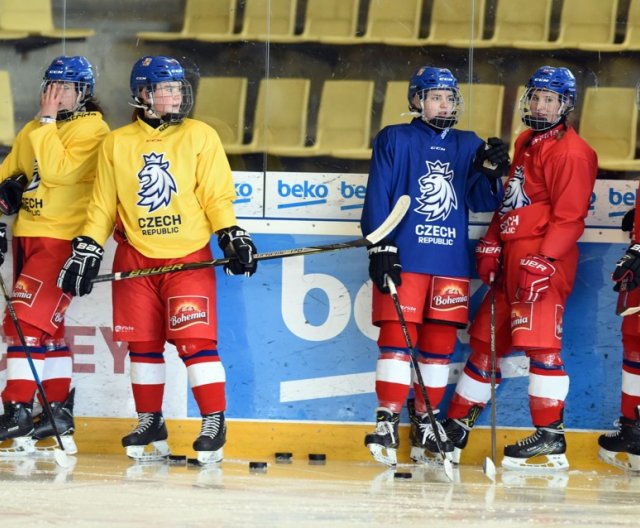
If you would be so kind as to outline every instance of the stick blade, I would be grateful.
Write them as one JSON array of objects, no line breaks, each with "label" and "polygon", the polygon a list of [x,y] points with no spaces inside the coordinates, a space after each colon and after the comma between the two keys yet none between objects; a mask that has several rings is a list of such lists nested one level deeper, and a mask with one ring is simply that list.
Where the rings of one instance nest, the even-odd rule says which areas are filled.
[{"label": "stick blade", "polygon": [[452,462],[448,458],[444,457],[443,464],[444,472],[447,478],[448,478],[450,482],[454,482],[454,478]]},{"label": "stick blade", "polygon": [[494,463],[489,457],[485,457],[483,464],[483,472],[492,482],[496,482],[496,468]]},{"label": "stick blade", "polygon": [[63,450],[59,449],[54,449],[54,460],[60,467],[65,468],[71,468],[75,466],[76,460],[74,457],[69,457]]},{"label": "stick blade", "polygon": [[367,243],[371,245],[376,244],[389,235],[401,221],[404,217],[409,208],[412,199],[407,195],[402,195],[398,200],[391,212],[382,224],[378,228],[368,235],[366,237]]}]

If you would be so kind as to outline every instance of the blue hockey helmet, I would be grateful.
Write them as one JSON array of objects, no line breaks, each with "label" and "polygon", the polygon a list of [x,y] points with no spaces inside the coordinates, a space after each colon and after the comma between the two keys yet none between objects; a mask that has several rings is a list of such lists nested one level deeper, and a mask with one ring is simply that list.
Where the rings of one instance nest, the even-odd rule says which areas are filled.
[{"label": "blue hockey helmet", "polygon": [[[409,82],[408,93],[409,110],[420,114],[425,121],[437,128],[448,128],[456,124],[463,110],[463,100],[458,88],[457,80],[449,69],[443,68],[423,66],[414,72]],[[417,94],[420,101],[424,100],[425,94],[430,90],[448,90],[452,92],[455,98],[455,106],[450,116],[446,117],[437,117],[427,120],[424,115],[422,107],[416,107],[414,99]]]},{"label": "blue hockey helmet", "polygon": [[[193,105],[193,94],[191,85],[186,78],[184,69],[177,59],[164,56],[146,56],[139,59],[133,66],[130,78],[130,86],[133,98],[136,102],[136,106],[144,108],[165,122],[175,124],[179,123],[188,115]],[[157,115],[154,109],[153,94],[157,85],[165,82],[176,82],[180,83],[182,98],[179,111],[175,113]],[[140,96],[143,88],[147,90],[149,101],[143,102]]]},{"label": "blue hockey helmet", "polygon": [[[525,92],[520,101],[520,108],[522,120],[526,126],[534,130],[545,130],[554,126],[569,114],[575,107],[577,100],[576,79],[568,68],[560,67],[544,66],[537,69],[527,82]],[[530,103],[535,92],[545,90],[559,95],[560,108],[555,116],[536,117],[531,113]]]}]

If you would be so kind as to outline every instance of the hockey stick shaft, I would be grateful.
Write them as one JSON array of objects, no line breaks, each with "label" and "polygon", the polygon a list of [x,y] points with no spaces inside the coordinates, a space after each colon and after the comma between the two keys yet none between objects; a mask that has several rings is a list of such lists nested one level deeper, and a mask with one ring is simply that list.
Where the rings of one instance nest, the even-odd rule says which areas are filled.
[{"label": "hockey stick shaft", "polygon": [[[410,205],[410,198],[406,194],[399,198],[390,214],[377,229],[365,237],[345,242],[281,250],[255,254],[254,258],[259,261],[328,252],[360,247],[364,247],[378,243],[392,232],[404,217]],[[185,263],[179,263],[100,275],[93,279],[92,283],[115,281],[139,277],[146,277],[168,273],[193,270],[223,265],[231,262],[230,257],[205,261]]]},{"label": "hockey stick shaft", "polygon": [[44,410],[51,423],[54,434],[60,448],[63,452],[65,449],[58,431],[52,409],[46,395],[32,357],[27,345],[26,340],[12,302],[7,290],[4,280],[0,274],[0,286],[12,321],[18,334],[20,342],[22,346],[37,387],[38,392],[43,404]]},{"label": "hockey stick shaft", "polygon": [[495,465],[496,457],[496,429],[497,425],[496,408],[496,381],[497,365],[496,342],[496,304],[495,281],[495,276],[493,273],[490,278],[490,360],[491,364],[490,371],[490,382],[491,390],[490,394],[491,404],[491,460]]}]

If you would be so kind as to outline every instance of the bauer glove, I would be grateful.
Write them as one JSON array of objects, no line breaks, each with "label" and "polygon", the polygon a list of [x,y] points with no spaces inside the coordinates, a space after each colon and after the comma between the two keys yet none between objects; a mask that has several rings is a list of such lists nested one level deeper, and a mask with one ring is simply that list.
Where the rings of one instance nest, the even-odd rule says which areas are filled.
[{"label": "bauer glove", "polygon": [[508,147],[500,138],[493,137],[488,139],[487,143],[483,143],[477,150],[474,159],[474,168],[482,172],[492,180],[496,180],[507,174],[509,168],[510,162]]},{"label": "bauer glove", "polygon": [[0,212],[7,216],[15,214],[20,208],[22,199],[22,195],[28,182],[27,177],[23,174],[15,174],[7,178],[0,183]]},{"label": "bauer glove", "polygon": [[476,246],[475,251],[476,264],[479,277],[484,284],[490,285],[492,281],[496,277],[501,264],[501,258],[502,246],[496,242],[481,238]]},{"label": "bauer glove", "polygon": [[237,275],[244,274],[247,278],[255,273],[257,268],[257,262],[254,257],[257,252],[256,248],[248,232],[237,226],[232,226],[218,231],[218,244],[224,254],[225,258],[231,258],[230,262],[224,265],[224,270],[227,275]]},{"label": "bauer glove", "polygon": [[5,255],[8,250],[7,232],[7,227],[5,223],[0,223],[0,267],[4,263]]},{"label": "bauer glove", "polygon": [[520,260],[520,266],[518,278],[518,286],[516,292],[516,299],[521,302],[535,302],[543,299],[547,294],[550,284],[550,279],[554,275],[556,270],[550,259],[541,255],[530,255]]},{"label": "bauer glove", "polygon": [[100,266],[104,253],[103,247],[90,237],[84,236],[79,236],[72,240],[71,245],[72,253],[63,266],[59,274],[57,281],[57,285],[63,292],[77,296],[81,296],[91,293],[93,285],[92,281],[98,274]]},{"label": "bauer glove", "polygon": [[386,275],[390,277],[396,286],[401,285],[401,272],[402,268],[399,258],[398,249],[392,241],[388,239],[384,239],[375,245],[369,246],[368,250],[369,258],[369,276],[378,289],[383,293],[389,293],[389,289],[386,282]]},{"label": "bauer glove", "polygon": [[640,285],[640,244],[636,243],[630,246],[626,251],[624,256],[617,262],[616,267],[612,275],[612,280],[616,283],[613,288],[616,292],[620,291],[623,283],[625,284],[624,290],[631,291]]}]

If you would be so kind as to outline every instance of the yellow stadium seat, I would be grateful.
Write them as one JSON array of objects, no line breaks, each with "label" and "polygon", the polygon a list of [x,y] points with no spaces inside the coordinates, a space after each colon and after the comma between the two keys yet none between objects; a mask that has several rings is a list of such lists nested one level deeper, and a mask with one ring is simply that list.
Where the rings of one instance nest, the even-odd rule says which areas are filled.
[{"label": "yellow stadium seat", "polygon": [[240,153],[244,151],[243,141],[246,100],[248,80],[242,77],[202,77],[199,82],[197,95],[193,113],[194,118],[203,121],[213,127],[218,132],[226,152],[230,154]]},{"label": "yellow stadium seat", "polygon": [[466,48],[473,44],[474,47],[487,47],[487,42],[482,40],[484,28],[485,6],[485,0],[433,0],[433,4],[430,21],[430,28],[428,36],[420,41],[420,45],[435,45]]},{"label": "yellow stadium seat", "polygon": [[15,132],[14,111],[12,94],[11,90],[10,75],[8,71],[0,71],[0,145],[9,146],[13,144],[15,137]]},{"label": "yellow stadium seat", "polygon": [[585,90],[584,100],[580,117],[579,130],[581,137],[598,153],[598,166],[604,169],[615,170],[621,170],[624,165],[638,163],[635,159],[638,115],[635,103],[636,92],[635,88],[619,87],[590,87]]},{"label": "yellow stadium seat", "polygon": [[465,130],[472,130],[481,138],[486,141],[490,137],[502,137],[502,126],[503,104],[505,88],[503,85],[487,84],[470,84],[460,83],[459,89],[464,101],[464,110],[456,127]]},{"label": "yellow stadium seat", "polygon": [[407,95],[408,91],[408,81],[388,81],[386,85],[381,115],[379,130],[389,125],[407,123],[412,120],[412,116],[408,115],[401,115],[409,112]]},{"label": "yellow stadium seat", "polygon": [[620,49],[636,51],[640,50],[640,0],[631,0],[629,6],[626,27],[625,37],[620,46]]},{"label": "yellow stadium seat", "polygon": [[159,41],[198,40],[209,42],[219,42],[238,40],[238,36],[233,34],[236,10],[236,0],[186,0],[183,24],[181,31],[177,32],[138,32],[137,37],[144,40]]},{"label": "yellow stadium seat", "polygon": [[281,43],[289,43],[294,42],[299,38],[294,36],[296,13],[296,0],[245,0],[242,29],[239,35],[241,40],[267,41]]},{"label": "yellow stadium seat", "polygon": [[369,6],[365,33],[362,38],[362,42],[374,42],[392,45],[404,45],[417,46],[420,28],[422,4],[422,0],[405,0],[401,1],[395,0],[369,0]]},{"label": "yellow stadium seat", "polygon": [[493,36],[486,42],[492,46],[499,47],[508,47],[527,48],[529,43],[548,42],[550,29],[553,0],[520,1],[510,0],[498,0],[496,10]]},{"label": "yellow stadium seat", "polygon": [[527,127],[523,124],[520,109],[520,100],[525,92],[526,88],[524,85],[520,85],[517,90],[513,110],[511,122],[510,141],[510,155],[513,160],[514,147],[515,141],[520,133],[524,131]]},{"label": "yellow stadium seat", "polygon": [[352,44],[361,41],[356,35],[359,7],[360,0],[307,0],[304,29],[298,40],[323,42],[329,44]]},{"label": "yellow stadium seat", "polygon": [[59,29],[54,26],[52,14],[52,5],[51,0],[0,0],[0,30],[10,34],[14,32],[25,32],[30,36],[39,36],[57,39],[83,39],[94,35],[95,31],[91,29]]}]

